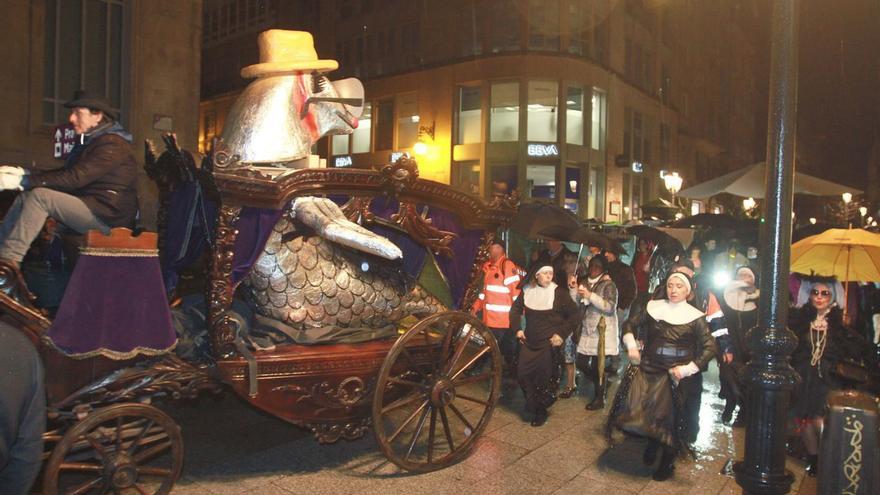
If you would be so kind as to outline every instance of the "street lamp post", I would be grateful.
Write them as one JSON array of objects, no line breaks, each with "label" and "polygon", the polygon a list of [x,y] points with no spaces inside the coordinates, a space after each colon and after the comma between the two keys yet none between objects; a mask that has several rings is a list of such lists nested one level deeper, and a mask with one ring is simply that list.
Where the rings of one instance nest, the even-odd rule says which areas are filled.
[{"label": "street lamp post", "polygon": [[758,326],[748,332],[747,337],[752,357],[741,376],[746,385],[748,410],[744,457],[734,467],[737,483],[749,494],[784,494],[790,490],[795,477],[785,467],[786,454],[785,441],[790,394],[799,377],[789,364],[789,358],[796,345],[796,336],[786,327],[788,314],[788,286],[792,217],[797,91],[798,49],[798,0],[778,0],[772,3],[769,113],[766,164],[765,222],[762,227],[762,244],[765,255],[761,260],[761,293]]},{"label": "street lamp post", "polygon": [[844,223],[847,223],[851,228],[851,224],[849,220],[849,210],[850,204],[852,200],[852,193],[846,192],[841,195],[843,203],[843,217]]},{"label": "street lamp post", "polygon": [[743,199],[742,204],[744,213],[748,216],[751,211],[756,207],[757,203],[752,197],[748,197],[750,198]]},{"label": "street lamp post", "polygon": [[683,182],[683,178],[676,172],[674,172],[665,174],[663,178],[666,189],[671,193],[671,197],[673,206],[677,207],[675,196],[681,189]]}]

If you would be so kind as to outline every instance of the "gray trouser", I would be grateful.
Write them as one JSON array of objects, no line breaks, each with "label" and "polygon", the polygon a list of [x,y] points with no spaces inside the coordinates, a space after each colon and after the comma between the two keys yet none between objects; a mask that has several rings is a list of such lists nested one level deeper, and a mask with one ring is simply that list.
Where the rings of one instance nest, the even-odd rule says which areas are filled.
[{"label": "gray trouser", "polygon": [[47,218],[51,216],[67,228],[78,233],[84,233],[89,230],[100,230],[105,234],[109,234],[110,228],[93,214],[82,200],[72,195],[46,188],[36,188],[19,194],[7,213],[0,228],[0,258],[21,262],[33,241],[39,234]]}]

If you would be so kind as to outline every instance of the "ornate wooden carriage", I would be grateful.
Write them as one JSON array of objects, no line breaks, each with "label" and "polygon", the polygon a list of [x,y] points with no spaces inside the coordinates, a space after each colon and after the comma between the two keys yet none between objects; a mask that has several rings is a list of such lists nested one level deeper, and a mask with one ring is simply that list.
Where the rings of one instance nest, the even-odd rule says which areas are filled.
[{"label": "ornate wooden carriage", "polygon": [[[501,381],[501,357],[492,333],[466,311],[474,301],[481,274],[479,269],[497,229],[515,213],[515,198],[498,196],[488,203],[436,182],[420,179],[415,161],[405,158],[375,170],[318,168],[289,171],[274,177],[252,169],[224,170],[224,155],[219,153],[199,171],[192,169],[191,177],[201,177],[220,199],[207,291],[211,360],[199,364],[172,355],[117,361],[102,357],[74,360],[44,343],[44,333],[53,323],[28,303],[27,291],[11,267],[0,267],[0,276],[6,283],[0,296],[0,319],[21,329],[39,346],[47,371],[49,421],[42,486],[45,493],[82,493],[118,491],[168,493],[181,472],[183,448],[180,432],[172,418],[151,403],[154,399],[195,397],[203,391],[218,392],[227,386],[255,407],[314,432],[318,441],[326,443],[361,437],[372,425],[378,444],[389,460],[409,471],[430,471],[448,466],[467,456],[488,423],[499,396]],[[270,350],[256,350],[242,344],[229,311],[236,288],[232,275],[237,223],[244,208],[285,209],[292,199],[302,196],[328,196],[339,201],[347,217],[364,225],[379,224],[397,229],[436,257],[468,257],[467,272],[459,277],[454,309],[401,321],[395,338],[352,344],[281,344]],[[431,220],[434,211],[443,211],[471,238],[466,249],[458,233],[438,228]],[[391,214],[377,214],[373,205],[393,205]],[[163,246],[161,228],[166,211],[160,210],[160,250]],[[159,182],[161,195],[168,183]]]}]

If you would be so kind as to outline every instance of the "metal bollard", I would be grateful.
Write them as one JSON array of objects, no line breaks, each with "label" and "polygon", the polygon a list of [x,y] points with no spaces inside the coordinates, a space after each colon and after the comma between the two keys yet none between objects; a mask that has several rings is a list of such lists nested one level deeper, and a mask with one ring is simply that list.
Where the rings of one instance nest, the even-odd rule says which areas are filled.
[{"label": "metal bollard", "polygon": [[818,494],[871,495],[880,493],[880,444],[877,439],[880,435],[880,423],[878,423],[878,407],[875,397],[861,392],[849,390],[829,393],[826,407],[825,424],[820,447],[818,481]]}]

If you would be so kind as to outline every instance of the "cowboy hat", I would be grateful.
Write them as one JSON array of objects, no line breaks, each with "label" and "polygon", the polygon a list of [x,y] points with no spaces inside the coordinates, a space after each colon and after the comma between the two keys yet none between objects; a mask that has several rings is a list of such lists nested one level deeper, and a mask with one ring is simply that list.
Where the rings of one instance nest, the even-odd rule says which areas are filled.
[{"label": "cowboy hat", "polygon": [[77,108],[82,107],[87,108],[93,111],[100,111],[109,117],[114,120],[118,120],[117,112],[113,108],[109,100],[103,96],[86,90],[76,90],[72,99],[63,105],[67,108]]},{"label": "cowboy hat", "polygon": [[244,67],[241,71],[241,77],[246,78],[261,77],[311,71],[326,72],[338,69],[338,62],[334,60],[326,60],[318,59],[312,35],[308,32],[273,29],[259,33],[258,42],[260,53],[260,63]]}]

